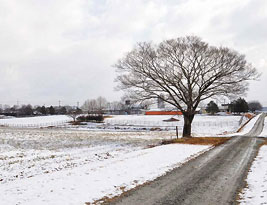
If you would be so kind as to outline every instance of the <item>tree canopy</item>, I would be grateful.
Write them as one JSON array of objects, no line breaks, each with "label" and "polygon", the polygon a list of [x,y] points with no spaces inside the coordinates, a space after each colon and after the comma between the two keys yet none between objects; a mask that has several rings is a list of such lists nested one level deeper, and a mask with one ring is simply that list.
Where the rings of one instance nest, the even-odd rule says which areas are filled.
[{"label": "tree canopy", "polygon": [[219,112],[219,110],[218,106],[214,101],[210,101],[207,105],[206,110],[208,113],[214,114],[218,112]]},{"label": "tree canopy", "polygon": [[230,107],[230,111],[234,113],[241,113],[248,112],[248,110],[249,108],[247,103],[245,99],[241,98],[238,98],[238,99],[232,102],[231,101]]},{"label": "tree canopy", "polygon": [[252,110],[250,111],[255,112],[257,110],[262,110],[262,106],[260,102],[256,101],[252,101],[248,103],[249,110]]}]

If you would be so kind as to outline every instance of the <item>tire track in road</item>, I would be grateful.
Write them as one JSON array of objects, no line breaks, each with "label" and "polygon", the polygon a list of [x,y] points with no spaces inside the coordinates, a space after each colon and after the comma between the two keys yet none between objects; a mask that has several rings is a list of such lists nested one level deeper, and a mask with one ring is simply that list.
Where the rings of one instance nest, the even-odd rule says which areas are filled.
[{"label": "tire track in road", "polygon": [[249,133],[243,136],[238,136],[234,137],[226,143],[211,150],[190,161],[181,167],[174,169],[174,170],[150,183],[139,188],[128,192],[123,197],[115,198],[117,199],[109,204],[122,204],[133,205],[140,204],[144,205],[157,204],[166,204],[170,205],[175,204],[196,204],[200,205],[229,204],[235,204],[238,191],[244,186],[244,181],[247,172],[258,151],[259,147],[263,140],[254,136],[259,135],[263,129],[265,114],[261,115]]}]

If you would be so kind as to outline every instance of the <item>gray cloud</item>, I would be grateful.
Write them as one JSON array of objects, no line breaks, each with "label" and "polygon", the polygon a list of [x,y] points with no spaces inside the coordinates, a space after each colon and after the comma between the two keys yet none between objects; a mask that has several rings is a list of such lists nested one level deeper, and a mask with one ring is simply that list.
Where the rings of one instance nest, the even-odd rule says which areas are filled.
[{"label": "gray cloud", "polygon": [[246,55],[249,61],[263,73],[262,80],[258,82],[252,82],[248,94],[248,100],[257,99],[267,105],[267,96],[263,96],[263,90],[266,86],[267,74],[266,68],[267,64],[267,42],[265,41],[267,30],[266,20],[267,16],[267,4],[265,0],[228,0],[222,1],[204,0],[182,0],[178,1],[170,0],[131,1],[117,0],[79,0],[75,1],[53,0],[44,1],[38,0],[0,0],[0,104],[14,104],[18,98],[22,103],[45,104],[56,104],[60,100],[67,104],[74,104],[78,101],[82,102],[88,98],[94,98],[100,95],[106,96],[110,100],[118,100],[122,93],[114,91],[115,84],[114,79],[116,75],[112,65],[138,41],[151,41],[158,42],[165,39],[194,34],[199,36],[211,44],[228,46]]}]

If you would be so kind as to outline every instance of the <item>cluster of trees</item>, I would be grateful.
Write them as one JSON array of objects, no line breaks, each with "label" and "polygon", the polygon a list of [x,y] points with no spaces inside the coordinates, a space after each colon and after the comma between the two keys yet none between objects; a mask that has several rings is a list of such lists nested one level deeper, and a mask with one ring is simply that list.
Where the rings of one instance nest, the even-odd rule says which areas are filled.
[{"label": "cluster of trees", "polygon": [[102,114],[106,112],[113,111],[126,111],[126,112],[130,109],[136,108],[145,109],[151,104],[151,101],[147,100],[142,102],[135,103],[137,102],[135,101],[128,96],[123,96],[121,100],[122,101],[114,101],[110,102],[106,100],[107,99],[101,96],[95,99],[87,99],[81,107],[82,110],[90,114]]},{"label": "cluster of trees", "polygon": [[106,99],[106,98],[100,96],[96,99],[89,99],[85,101],[81,108],[86,111],[93,113],[93,112],[96,113],[102,113],[106,108],[107,110],[108,102]]},{"label": "cluster of trees", "polygon": [[[234,113],[244,113],[249,111],[254,112],[262,109],[262,106],[260,102],[256,101],[252,101],[247,103],[245,99],[241,98],[238,98],[238,99],[231,102],[228,106],[228,111]],[[220,111],[218,106],[214,101],[210,101],[207,105],[206,110],[208,113],[213,114],[214,114]]]},{"label": "cluster of trees", "polygon": [[27,105],[17,106],[15,105],[11,107],[7,106],[4,108],[0,108],[0,114],[10,116],[15,116],[19,117],[28,116],[50,115],[67,114],[72,110],[72,108],[68,106],[69,107],[55,107],[51,106],[47,107],[43,106],[33,106],[29,104]]},{"label": "cluster of trees", "polygon": [[51,106],[49,107],[41,106],[43,107],[37,106],[35,110],[37,111],[37,114],[48,115],[66,114],[67,114],[67,110],[66,107],[55,107]]},{"label": "cluster of trees", "polygon": [[252,101],[248,103],[249,110],[253,112],[254,112],[258,110],[258,111],[262,110],[263,107],[262,106],[260,102],[256,101]]},{"label": "cluster of trees", "polygon": [[239,99],[233,101],[233,102],[230,103],[229,107],[229,111],[233,113],[242,113],[247,112],[249,111],[249,107],[248,104],[245,99],[241,98],[237,98]]}]

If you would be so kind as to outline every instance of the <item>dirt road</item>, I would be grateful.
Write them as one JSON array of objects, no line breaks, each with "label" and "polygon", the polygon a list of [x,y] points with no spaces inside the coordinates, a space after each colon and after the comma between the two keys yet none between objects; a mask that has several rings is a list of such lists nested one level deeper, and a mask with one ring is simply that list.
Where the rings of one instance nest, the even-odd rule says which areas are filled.
[{"label": "dirt road", "polygon": [[252,161],[257,154],[258,149],[262,139],[254,137],[260,134],[263,128],[265,115],[261,115],[251,131],[247,135],[234,137],[225,144],[217,147],[184,165],[184,166],[175,169],[169,173],[146,185],[138,189],[129,192],[123,197],[117,199],[110,204],[142,205],[161,204],[171,205],[172,204],[196,204],[200,205],[229,204],[235,204],[237,193],[244,185],[244,179]]}]

